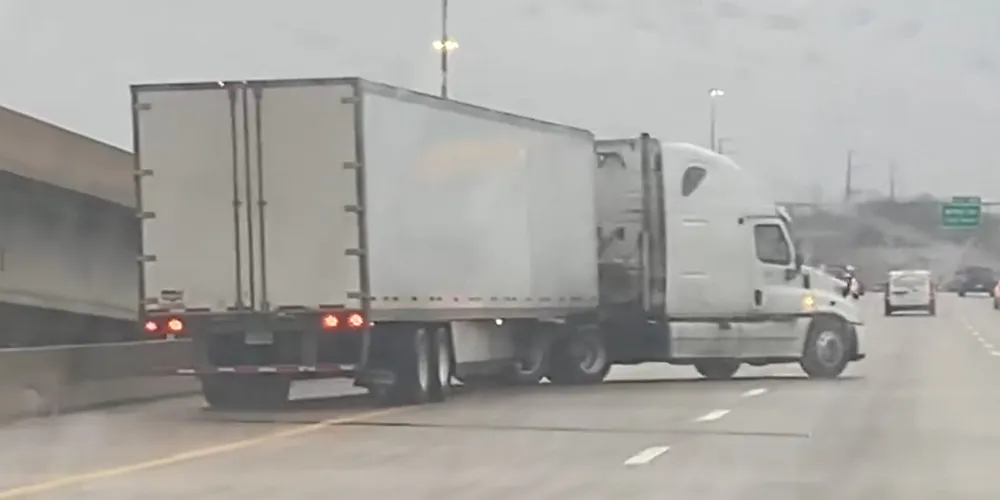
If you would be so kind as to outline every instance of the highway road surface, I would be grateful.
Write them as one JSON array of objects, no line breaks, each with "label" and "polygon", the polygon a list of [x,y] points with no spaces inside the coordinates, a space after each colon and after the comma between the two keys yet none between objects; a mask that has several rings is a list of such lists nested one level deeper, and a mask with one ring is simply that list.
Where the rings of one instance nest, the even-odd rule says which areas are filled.
[{"label": "highway road surface", "polygon": [[[567,388],[543,387],[462,394],[446,404],[388,410],[373,408],[363,396],[299,402],[284,412],[231,414],[203,410],[199,399],[190,398],[25,422],[0,429],[0,499],[20,498],[92,500],[343,498],[410,500],[576,499],[823,500],[997,500],[1000,488],[1000,311],[992,310],[989,298],[942,296],[937,318],[916,315],[883,318],[877,296],[864,299],[870,342],[869,359],[852,367],[843,380],[808,381],[794,365],[741,370],[739,381],[701,382],[689,368],[650,365],[616,370],[613,381],[599,387]],[[314,385],[297,391],[342,390]]]}]

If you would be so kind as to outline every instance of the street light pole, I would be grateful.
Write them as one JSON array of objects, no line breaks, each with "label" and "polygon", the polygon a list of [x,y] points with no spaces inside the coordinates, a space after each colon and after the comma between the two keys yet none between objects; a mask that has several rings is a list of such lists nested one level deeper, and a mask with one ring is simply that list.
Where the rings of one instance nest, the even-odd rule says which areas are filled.
[{"label": "street light pole", "polygon": [[433,41],[432,45],[434,49],[440,52],[440,73],[441,79],[440,98],[448,99],[448,79],[449,53],[459,47],[458,43],[448,35],[448,0],[441,0],[441,38]]},{"label": "street light pole", "polygon": [[442,48],[440,52],[441,87],[440,92],[441,97],[447,99],[448,97],[448,68],[449,48],[448,43],[449,39],[448,28],[448,0],[441,0],[441,38]]},{"label": "street light pole", "polygon": [[710,103],[710,147],[714,152],[719,150],[716,138],[716,98],[721,97],[725,95],[724,90],[713,88],[709,89]]}]

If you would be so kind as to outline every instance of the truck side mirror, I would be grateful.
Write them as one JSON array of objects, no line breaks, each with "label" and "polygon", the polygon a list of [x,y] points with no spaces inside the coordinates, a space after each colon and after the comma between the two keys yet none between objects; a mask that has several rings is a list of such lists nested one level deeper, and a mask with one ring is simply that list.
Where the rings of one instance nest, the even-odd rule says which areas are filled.
[{"label": "truck side mirror", "polygon": [[804,264],[804,258],[802,254],[797,252],[794,259],[795,270],[799,272],[802,268]]}]

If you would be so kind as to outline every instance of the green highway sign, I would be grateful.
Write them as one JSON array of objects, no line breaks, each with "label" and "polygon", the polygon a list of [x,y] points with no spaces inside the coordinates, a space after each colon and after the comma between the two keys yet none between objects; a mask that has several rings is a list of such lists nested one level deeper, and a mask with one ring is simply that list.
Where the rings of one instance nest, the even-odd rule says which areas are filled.
[{"label": "green highway sign", "polygon": [[954,196],[950,202],[942,204],[941,209],[941,216],[942,226],[948,228],[970,228],[977,227],[981,224],[982,208],[982,201],[981,197],[971,196]]},{"label": "green highway sign", "polygon": [[955,204],[972,205],[982,205],[982,198],[977,196],[953,196],[951,202],[951,203]]}]

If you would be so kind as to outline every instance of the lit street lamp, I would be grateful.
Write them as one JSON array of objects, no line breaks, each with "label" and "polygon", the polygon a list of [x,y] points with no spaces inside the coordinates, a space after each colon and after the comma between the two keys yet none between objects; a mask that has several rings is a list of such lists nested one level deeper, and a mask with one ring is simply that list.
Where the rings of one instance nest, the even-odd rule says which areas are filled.
[{"label": "lit street lamp", "polygon": [[435,40],[432,44],[433,48],[438,51],[443,51],[448,52],[457,49],[459,46],[457,42],[453,39],[449,39],[443,42],[439,40]]},{"label": "lit street lamp", "polygon": [[713,88],[709,89],[710,105],[710,146],[713,151],[718,151],[718,145],[716,139],[716,99],[724,96],[725,92],[721,89]]},{"label": "lit street lamp", "polygon": [[448,14],[448,0],[441,0],[441,38],[432,42],[432,47],[440,53],[441,88],[440,93],[442,98],[448,98],[448,60],[450,52],[456,50],[459,46],[456,40],[449,36],[447,20]]}]

